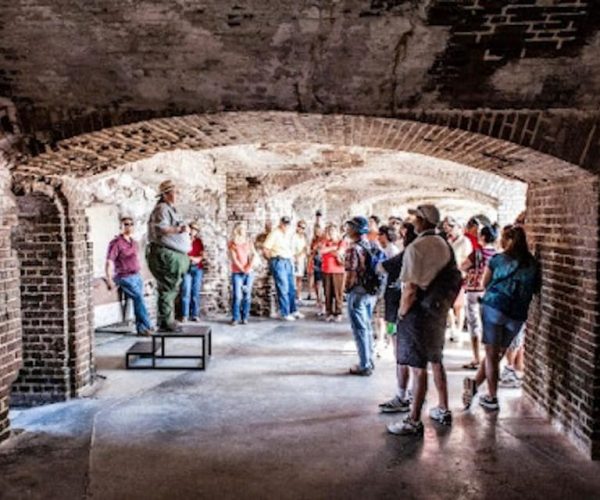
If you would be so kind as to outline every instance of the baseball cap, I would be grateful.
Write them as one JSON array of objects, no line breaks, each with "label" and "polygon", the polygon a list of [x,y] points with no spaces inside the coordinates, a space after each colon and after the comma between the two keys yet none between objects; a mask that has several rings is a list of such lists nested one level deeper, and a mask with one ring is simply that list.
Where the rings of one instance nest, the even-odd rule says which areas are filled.
[{"label": "baseball cap", "polygon": [[287,225],[291,223],[291,218],[287,216],[282,216],[280,220],[281,223]]},{"label": "baseball cap", "polygon": [[369,231],[369,222],[365,217],[361,216],[356,216],[351,219],[345,222],[349,225],[357,232],[360,234],[367,234]]},{"label": "baseball cap", "polygon": [[420,205],[415,209],[409,209],[408,213],[419,217],[433,225],[437,225],[440,221],[440,215],[439,211],[435,205],[429,204],[423,204],[425,205]]}]

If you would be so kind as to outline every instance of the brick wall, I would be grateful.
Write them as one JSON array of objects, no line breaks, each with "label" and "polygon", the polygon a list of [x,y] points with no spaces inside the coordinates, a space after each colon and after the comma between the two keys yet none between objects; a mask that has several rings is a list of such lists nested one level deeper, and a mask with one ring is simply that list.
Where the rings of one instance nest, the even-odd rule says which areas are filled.
[{"label": "brick wall", "polygon": [[92,382],[93,374],[93,338],[90,287],[91,260],[87,241],[87,221],[83,211],[69,210],[66,200],[58,193],[46,188],[41,192],[32,192],[17,196],[18,222],[13,241],[19,260],[21,277],[21,297],[23,345],[23,366],[12,388],[12,403],[19,405],[31,405],[64,400],[77,395]]},{"label": "brick wall", "polygon": [[10,390],[11,385],[17,374],[21,361],[21,319],[18,263],[15,253],[11,247],[11,230],[16,224],[16,211],[13,199],[9,190],[9,177],[3,162],[0,162],[0,300],[0,442],[9,436],[9,421],[8,417]]},{"label": "brick wall", "polygon": [[566,431],[587,454],[600,459],[600,346],[598,273],[600,268],[598,220],[599,178],[569,179],[549,185],[531,185],[528,195],[527,220],[530,243],[542,266],[543,282],[541,294],[532,304],[525,347],[526,365],[525,391],[558,425]]},{"label": "brick wall", "polygon": [[[267,203],[268,185],[265,180],[258,177],[249,176],[242,174],[228,174],[226,181],[227,219],[227,232],[229,236],[236,222],[246,222],[249,236],[254,239],[264,231],[265,222],[272,219],[272,215]],[[256,270],[253,289],[252,306],[252,314],[267,317],[274,313],[274,286],[266,262],[262,260],[263,265]],[[230,289],[228,295],[230,298]]]}]

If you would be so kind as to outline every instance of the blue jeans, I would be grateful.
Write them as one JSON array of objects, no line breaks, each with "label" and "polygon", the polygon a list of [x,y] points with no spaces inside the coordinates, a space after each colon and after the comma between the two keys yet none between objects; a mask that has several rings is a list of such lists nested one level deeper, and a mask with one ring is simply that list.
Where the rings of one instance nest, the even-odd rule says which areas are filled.
[{"label": "blue jeans", "polygon": [[144,300],[144,285],[143,280],[140,274],[136,273],[128,276],[115,279],[115,283],[119,286],[126,296],[133,301],[135,319],[136,323],[136,329],[138,333],[148,330],[153,328]]},{"label": "blue jeans", "polygon": [[183,277],[181,288],[181,314],[183,318],[194,317],[198,317],[200,310],[200,292],[202,283],[203,271],[196,266],[191,266],[187,273]]},{"label": "blue jeans", "polygon": [[376,299],[376,295],[370,295],[363,292],[351,291],[347,296],[348,315],[357,347],[359,358],[359,369],[364,370],[374,367],[373,359],[374,343],[372,324],[373,311]]},{"label": "blue jeans", "polygon": [[293,314],[297,311],[296,304],[296,295],[294,269],[291,259],[273,258],[269,262],[271,272],[274,278],[277,294],[279,308],[281,316],[284,317]]},{"label": "blue jeans", "polygon": [[251,303],[252,288],[254,277],[252,273],[232,273],[232,316],[234,321],[247,320],[249,315]]}]

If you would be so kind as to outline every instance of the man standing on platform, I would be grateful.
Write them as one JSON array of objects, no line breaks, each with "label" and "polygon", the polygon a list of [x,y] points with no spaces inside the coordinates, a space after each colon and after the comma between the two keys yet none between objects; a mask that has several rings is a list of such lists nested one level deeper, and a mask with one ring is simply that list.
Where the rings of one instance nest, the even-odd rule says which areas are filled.
[{"label": "man standing on platform", "polygon": [[157,282],[158,288],[158,325],[161,330],[171,332],[179,332],[182,328],[174,321],[174,304],[184,274],[188,271],[190,264],[188,253],[191,248],[191,243],[188,228],[174,206],[177,194],[176,185],[170,180],[164,180],[159,187],[159,199],[150,216],[148,227],[149,248],[147,254],[148,265]]},{"label": "man standing on platform", "polygon": [[289,217],[285,216],[280,219],[280,224],[269,234],[264,243],[263,249],[263,253],[269,261],[269,267],[274,279],[276,288],[281,320],[292,321],[304,317],[297,309],[293,259],[294,255],[293,242],[293,234],[290,227],[291,221]]},{"label": "man standing on platform", "polygon": [[139,244],[133,240],[134,222],[131,216],[125,215],[120,218],[121,226],[121,234],[115,237],[109,244],[105,269],[107,286],[110,291],[117,285],[127,297],[133,301],[137,335],[150,335],[154,331],[144,300],[144,286],[143,279],[140,273],[139,252]]}]

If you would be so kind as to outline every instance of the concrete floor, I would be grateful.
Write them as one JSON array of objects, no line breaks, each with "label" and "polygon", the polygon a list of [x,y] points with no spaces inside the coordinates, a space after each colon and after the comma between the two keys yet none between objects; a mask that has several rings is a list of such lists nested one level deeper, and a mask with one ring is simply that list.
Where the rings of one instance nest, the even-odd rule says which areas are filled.
[{"label": "concrete floor", "polygon": [[414,498],[433,499],[502,498],[586,499],[600,497],[600,463],[589,462],[522,399],[518,390],[504,390],[501,398],[502,412],[489,415],[479,408],[467,413],[460,411],[460,388],[465,372],[458,368],[468,357],[468,351],[453,346],[446,353],[455,422],[449,429],[427,421],[424,440],[391,436],[385,433],[385,424],[396,417],[379,415],[376,405],[393,394],[394,366],[390,351],[383,355],[372,378],[346,376],[347,368],[357,360],[347,324],[327,324],[310,319],[292,324],[256,320],[246,327],[230,327],[224,322],[212,322],[215,354],[207,372],[171,371],[124,371],[123,352],[136,338],[105,335],[98,336],[97,361],[100,375],[105,376],[91,397],[33,409],[12,411],[12,423],[17,435],[0,447],[0,499],[70,499],[307,498]]}]

